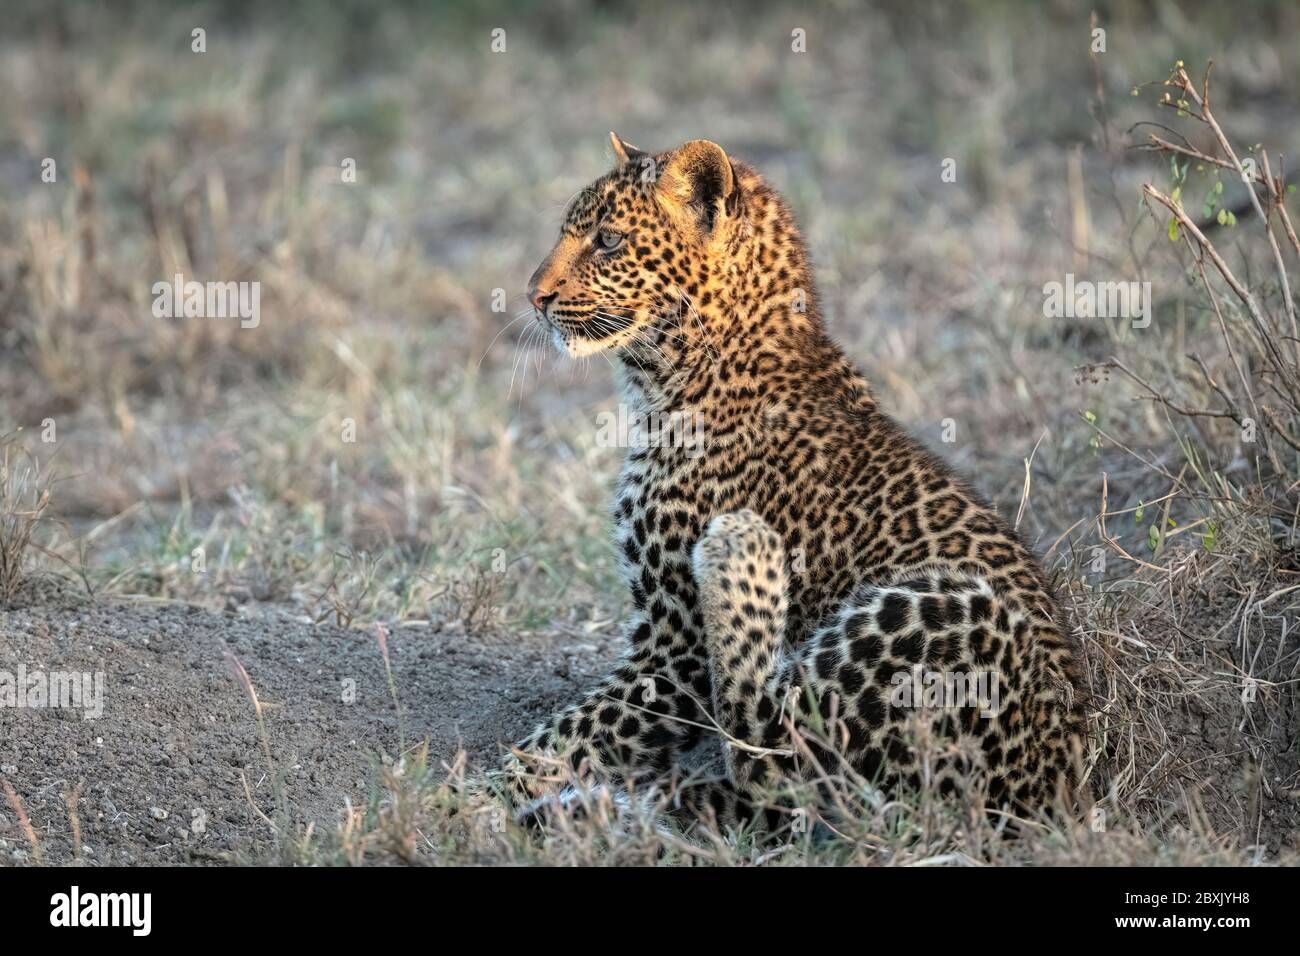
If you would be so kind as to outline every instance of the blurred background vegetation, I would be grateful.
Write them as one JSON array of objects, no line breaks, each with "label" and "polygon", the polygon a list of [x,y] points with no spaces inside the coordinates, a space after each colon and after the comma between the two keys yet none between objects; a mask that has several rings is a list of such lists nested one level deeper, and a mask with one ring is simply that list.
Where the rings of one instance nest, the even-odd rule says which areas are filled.
[{"label": "blurred background vegetation", "polygon": [[[1091,57],[1090,7],[1072,3],[828,3],[809,9],[764,4],[652,5],[628,3],[490,4],[244,3],[103,5],[8,3],[0,69],[0,427],[57,422],[58,443],[33,446],[64,480],[55,499],[71,530],[57,546],[114,588],[163,594],[225,592],[317,604],[324,589],[353,578],[361,551],[395,563],[363,603],[375,613],[426,615],[429,599],[503,548],[516,565],[502,609],[516,618],[615,600],[600,502],[619,453],[594,447],[595,413],[613,400],[604,363],[575,369],[518,341],[524,281],[551,242],[565,199],[608,167],[607,129],[650,149],[707,136],[760,168],[793,202],[812,250],[829,323],[896,414],[936,444],[945,418],[956,422],[956,441],[940,447],[1005,508],[1017,507],[1031,450],[1035,483],[1022,529],[1041,550],[1097,508],[1102,469],[1124,501],[1151,492],[1143,465],[1099,438],[1081,412],[1158,457],[1173,436],[1157,411],[1075,371],[1118,351],[1132,365],[1170,370],[1208,316],[1186,311],[1179,282],[1157,286],[1155,328],[1136,335],[1114,322],[1043,319],[1041,286],[1069,271],[1101,281],[1148,277],[1147,249],[1161,238],[1160,223],[1138,223],[1138,184],[1161,168],[1125,130],[1152,115],[1158,87],[1131,97],[1135,85],[1164,78],[1173,60],[1219,59],[1218,97],[1234,104],[1234,135],[1290,153],[1297,130],[1287,121],[1300,62],[1300,12],[1292,3],[1252,4],[1249,18],[1225,4],[1098,3],[1106,52]],[[254,331],[218,321],[155,320],[149,309],[151,284],[180,271],[188,278],[261,281],[263,324]],[[199,543],[221,557],[217,576],[176,572]],[[357,443],[340,443],[342,419],[359,422]],[[40,182],[42,158],[56,159],[58,182]],[[943,159],[956,160],[957,183],[940,181]],[[511,296],[507,314],[492,311],[496,288]],[[206,30],[206,53],[191,51],[193,28]],[[806,30],[807,53],[792,52],[794,29]],[[356,183],[341,181],[344,159],[356,160]],[[492,52],[492,30],[504,30],[505,52]]]},{"label": "blurred background vegetation", "polygon": [[[1072,3],[877,4],[652,6],[627,3],[369,5],[369,3],[213,4],[9,4],[0,76],[0,388],[5,432],[55,419],[59,440],[33,446],[63,480],[56,509],[72,530],[56,545],[117,589],[319,602],[323,590],[353,578],[362,551],[395,563],[384,587],[370,580],[374,613],[426,615],[429,600],[502,548],[518,566],[502,609],[514,618],[615,596],[598,507],[619,454],[594,447],[595,413],[613,400],[604,365],[576,368],[519,340],[522,286],[551,241],[565,199],[608,166],[607,129],[650,149],[705,136],[758,166],[793,202],[813,253],[829,323],[896,414],[936,445],[946,418],[956,423],[956,441],[939,447],[1004,508],[1017,506],[1033,448],[1033,490],[1021,528],[1043,550],[1098,507],[1102,470],[1125,503],[1156,492],[1141,461],[1099,438],[1094,424],[1157,459],[1177,444],[1162,414],[1078,368],[1118,353],[1129,365],[1174,374],[1189,341],[1210,327],[1205,307],[1189,312],[1178,274],[1155,288],[1156,323],[1137,335],[1113,320],[1044,320],[1041,287],[1068,271],[1100,281],[1150,277],[1161,224],[1139,217],[1139,183],[1163,172],[1128,127],[1153,116],[1159,88],[1133,88],[1165,76],[1172,61],[1218,59],[1217,97],[1233,104],[1234,136],[1290,154],[1296,132],[1289,112],[1300,63],[1300,12],[1292,3],[1252,4],[1250,18],[1220,3],[1098,3],[1106,52],[1092,56],[1091,8]],[[149,308],[151,284],[180,271],[188,278],[261,281],[263,324],[246,331],[233,322],[154,319]],[[175,571],[198,544],[221,556],[220,573],[199,579]],[[40,182],[42,158],[57,161],[57,182]],[[357,443],[340,442],[343,419],[359,423]],[[206,30],[206,53],[191,51],[193,28]],[[957,182],[940,180],[944,159],[956,160]],[[807,53],[792,52],[794,29],[806,30]],[[507,313],[493,312],[495,289],[511,297]],[[356,160],[356,183],[342,182],[343,160]]]}]

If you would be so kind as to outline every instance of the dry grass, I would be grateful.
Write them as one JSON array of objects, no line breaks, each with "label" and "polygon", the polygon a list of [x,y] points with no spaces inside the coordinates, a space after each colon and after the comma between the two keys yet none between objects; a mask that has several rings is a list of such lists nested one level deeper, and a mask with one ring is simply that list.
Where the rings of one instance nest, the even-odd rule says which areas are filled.
[{"label": "dry grass", "polygon": [[50,479],[42,470],[40,460],[26,453],[17,443],[18,432],[0,436],[0,607],[11,607],[20,590],[29,580],[28,570],[32,560],[33,539],[50,503]]},{"label": "dry grass", "polygon": [[[308,36],[289,20],[141,6],[123,14],[18,11],[0,52],[0,180],[14,200],[0,205],[0,432],[26,425],[0,492],[0,604],[36,565],[97,598],[144,597],[289,614],[354,626],[424,622],[519,630],[618,620],[623,606],[602,508],[620,453],[597,446],[595,416],[612,401],[604,363],[572,367],[522,341],[509,321],[567,197],[604,169],[606,129],[653,148],[703,134],[758,165],[793,201],[812,249],[829,322],[889,409],[976,480],[1046,558],[1087,655],[1097,816],[1011,841],[982,815],[927,799],[890,806],[851,781],[799,798],[828,824],[767,839],[708,831],[666,836],[653,812],[622,819],[605,796],[536,840],[509,821],[464,760],[442,765],[414,743],[376,770],[374,791],[331,833],[307,834],[278,806],[279,860],[325,861],[693,863],[1231,863],[1294,858],[1298,815],[1295,484],[1300,421],[1291,309],[1276,266],[1293,254],[1289,233],[1268,209],[1198,238],[1185,223],[1171,245],[1161,200],[1179,189],[1193,221],[1221,166],[1198,159],[1173,183],[1149,136],[1229,162],[1212,128],[1161,104],[1168,64],[1220,58],[1213,102],[1228,137],[1294,155],[1300,134],[1290,102],[1300,71],[1300,25],[1290,4],[1265,5],[1248,21],[1212,2],[1186,15],[1170,4],[1117,4],[1105,19],[1108,52],[1089,57],[1089,19],[1052,5],[1005,12],[972,5],[700,12],[619,7],[605,15],[579,2],[557,20],[507,6],[449,13],[313,14]],[[151,283],[172,275],[262,283],[262,324],[252,331],[230,320],[156,320],[149,309]],[[1042,285],[1069,272],[1098,281],[1151,280],[1155,322],[1044,319]],[[51,507],[38,491],[55,450],[64,476]],[[1212,243],[1260,315],[1225,283],[1205,245]],[[191,54],[187,38],[196,21],[208,24],[209,53]],[[57,421],[59,442],[45,447],[32,434],[46,417]],[[505,25],[510,51],[489,53],[488,29]],[[57,183],[37,182],[42,157],[58,158]],[[1134,122],[1193,123],[1186,138]],[[808,30],[809,53],[789,52],[792,27]],[[1225,175],[1221,204],[1237,203],[1245,189]],[[342,158],[357,159],[357,183],[340,180]],[[958,159],[955,185],[938,176],[946,157]],[[690,43],[647,45],[646,36],[691,37]],[[1242,442],[1247,416],[1260,438]]]}]

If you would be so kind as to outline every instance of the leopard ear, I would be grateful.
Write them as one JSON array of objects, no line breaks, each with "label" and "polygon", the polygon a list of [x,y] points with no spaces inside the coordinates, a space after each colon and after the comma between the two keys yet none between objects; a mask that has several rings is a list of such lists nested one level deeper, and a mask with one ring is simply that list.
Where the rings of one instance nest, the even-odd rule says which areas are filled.
[{"label": "leopard ear", "polygon": [[734,214],[737,204],[739,184],[730,160],[723,149],[715,143],[705,140],[694,140],[683,145],[672,153],[659,177],[660,189],[670,200],[694,213],[705,232],[712,232],[718,216]]},{"label": "leopard ear", "polygon": [[616,132],[610,131],[610,139],[620,166],[626,164],[631,160],[638,159],[646,154],[636,147],[623,141]]}]

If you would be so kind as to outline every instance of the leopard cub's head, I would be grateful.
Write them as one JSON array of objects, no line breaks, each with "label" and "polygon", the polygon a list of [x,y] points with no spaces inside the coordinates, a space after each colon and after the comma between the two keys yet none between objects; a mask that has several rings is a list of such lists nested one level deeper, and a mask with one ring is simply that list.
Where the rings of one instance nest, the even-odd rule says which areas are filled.
[{"label": "leopard cub's head", "polygon": [[570,204],[556,245],[529,280],[528,298],[560,349],[576,357],[653,341],[659,335],[689,335],[693,310],[718,292],[713,284],[726,278],[720,263],[740,228],[743,193],[736,169],[722,148],[707,140],[695,140],[662,154],[642,152],[610,133],[618,165],[586,188]]}]

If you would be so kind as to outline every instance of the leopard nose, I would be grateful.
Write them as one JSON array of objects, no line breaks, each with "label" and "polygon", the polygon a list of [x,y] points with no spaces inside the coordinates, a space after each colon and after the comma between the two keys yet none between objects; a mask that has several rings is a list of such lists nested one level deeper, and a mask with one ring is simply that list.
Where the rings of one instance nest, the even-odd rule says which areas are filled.
[{"label": "leopard nose", "polygon": [[544,311],[547,305],[555,299],[558,293],[540,287],[536,287],[529,292],[529,300],[537,311]]}]

